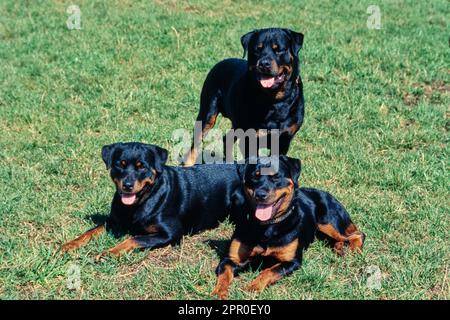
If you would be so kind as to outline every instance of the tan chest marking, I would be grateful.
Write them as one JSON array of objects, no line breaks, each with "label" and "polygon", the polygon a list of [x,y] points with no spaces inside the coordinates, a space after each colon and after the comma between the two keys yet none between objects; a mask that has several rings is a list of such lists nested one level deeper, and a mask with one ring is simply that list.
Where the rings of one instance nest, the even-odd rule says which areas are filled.
[{"label": "tan chest marking", "polygon": [[270,256],[275,258],[280,261],[291,261],[295,258],[297,250],[299,243],[298,239],[296,239],[287,245],[282,247],[269,247],[265,249],[259,246],[252,247],[245,244],[236,239],[234,239],[230,245],[229,256],[232,261],[237,264],[242,264],[246,262],[251,258],[259,255],[267,257]]},{"label": "tan chest marking", "polygon": [[299,243],[298,239],[295,239],[295,240],[288,244],[288,245],[281,247],[269,247],[265,249],[262,249],[264,248],[258,246],[254,248],[252,252],[254,256],[258,255],[265,256],[270,256],[280,261],[291,261],[295,258],[297,250]]},{"label": "tan chest marking", "polygon": [[248,261],[248,260],[251,256],[253,247],[247,245],[236,239],[233,239],[230,245],[229,253],[229,257],[234,263],[238,264],[242,264]]},{"label": "tan chest marking", "polygon": [[150,224],[145,230],[146,232],[150,234],[157,233],[159,232],[158,227],[154,224]]}]

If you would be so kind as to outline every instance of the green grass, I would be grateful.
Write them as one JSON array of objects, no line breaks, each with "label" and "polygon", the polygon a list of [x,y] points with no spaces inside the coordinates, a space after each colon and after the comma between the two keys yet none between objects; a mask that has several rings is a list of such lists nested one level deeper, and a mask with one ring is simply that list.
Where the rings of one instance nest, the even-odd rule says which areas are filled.
[{"label": "green grass", "polygon": [[[149,299],[208,299],[215,282],[214,269],[218,261],[218,253],[207,244],[207,240],[224,240],[230,237],[232,226],[228,224],[202,234],[185,238],[181,246],[134,253],[98,264],[93,262],[94,255],[118,242],[110,235],[105,235],[72,255],[58,256],[55,252],[61,244],[93,226],[90,215],[107,214],[114,189],[100,157],[100,146],[117,141],[144,141],[171,149],[171,131],[180,128],[191,130],[197,112],[201,87],[208,70],[225,57],[241,57],[240,36],[256,27],[285,26],[306,34],[301,56],[306,104],[306,121],[295,138],[289,154],[303,160],[301,184],[330,191],[346,206],[357,224],[367,235],[365,253],[338,258],[318,241],[306,252],[302,269],[256,296],[242,290],[257,273],[246,272],[232,285],[231,298],[256,299],[449,299],[449,206],[450,52],[448,43],[450,10],[448,1],[365,1],[291,1],[279,6],[280,1],[165,1],[4,1],[0,3],[0,298],[5,299]],[[382,16],[382,30],[369,30],[366,26],[367,6],[378,3]],[[68,31],[66,8],[72,3],[80,5],[82,30]],[[366,268],[371,265],[379,266],[383,277],[381,290],[370,290],[366,284]],[[72,263],[81,269],[81,290],[69,290],[66,283],[67,270]],[[218,128],[227,129],[230,122],[220,117]]]}]

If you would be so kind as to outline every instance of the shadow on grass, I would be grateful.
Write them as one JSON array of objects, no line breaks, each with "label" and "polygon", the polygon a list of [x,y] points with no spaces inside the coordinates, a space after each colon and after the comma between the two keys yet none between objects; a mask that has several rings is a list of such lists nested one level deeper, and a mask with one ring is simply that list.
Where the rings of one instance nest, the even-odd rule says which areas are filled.
[{"label": "shadow on grass", "polygon": [[226,240],[220,239],[222,240],[208,240],[204,241],[204,243],[214,250],[219,258],[221,260],[226,257],[230,246],[231,241],[230,240]]},{"label": "shadow on grass", "polygon": [[108,221],[109,215],[108,213],[97,213],[89,215],[86,217],[93,223],[96,225],[104,224]]},{"label": "shadow on grass", "polygon": [[87,217],[91,222],[97,226],[102,225],[106,225],[107,232],[114,236],[114,238],[120,238],[124,236],[130,232],[116,225],[109,222],[109,213],[95,213],[93,214],[87,216]]}]

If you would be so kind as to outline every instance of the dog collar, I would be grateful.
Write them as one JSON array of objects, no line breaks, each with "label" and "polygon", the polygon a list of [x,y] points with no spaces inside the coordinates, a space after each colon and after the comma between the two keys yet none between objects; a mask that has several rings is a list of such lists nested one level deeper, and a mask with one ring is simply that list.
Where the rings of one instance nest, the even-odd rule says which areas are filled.
[{"label": "dog collar", "polygon": [[295,206],[292,206],[290,210],[286,213],[280,217],[273,219],[272,219],[265,221],[260,221],[260,223],[264,225],[271,224],[275,224],[285,220],[286,219],[290,216],[295,208]]}]

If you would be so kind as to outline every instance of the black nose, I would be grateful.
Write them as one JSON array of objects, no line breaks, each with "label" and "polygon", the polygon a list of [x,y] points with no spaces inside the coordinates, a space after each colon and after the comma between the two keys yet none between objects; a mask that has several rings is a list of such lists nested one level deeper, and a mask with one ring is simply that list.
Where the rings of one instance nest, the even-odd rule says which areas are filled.
[{"label": "black nose", "polygon": [[259,66],[265,69],[270,70],[272,64],[270,59],[261,59],[259,62]]},{"label": "black nose", "polygon": [[262,201],[267,199],[269,195],[269,193],[265,190],[264,190],[259,189],[255,191],[255,199],[259,201]]},{"label": "black nose", "polygon": [[128,181],[124,181],[122,185],[123,190],[126,191],[132,191],[134,184]]}]

